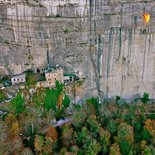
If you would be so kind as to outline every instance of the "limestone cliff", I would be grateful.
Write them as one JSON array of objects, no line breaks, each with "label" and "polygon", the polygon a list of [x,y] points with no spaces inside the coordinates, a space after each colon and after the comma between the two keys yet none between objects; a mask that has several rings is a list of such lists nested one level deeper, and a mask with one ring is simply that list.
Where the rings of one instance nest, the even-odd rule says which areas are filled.
[{"label": "limestone cliff", "polygon": [[[56,64],[60,64],[65,67],[65,72],[79,72],[85,79],[85,96],[98,94],[103,97],[107,98],[119,95],[126,98],[130,97],[136,94],[143,94],[143,92],[149,92],[152,98],[155,98],[155,41],[154,37],[155,27],[155,1],[153,0],[96,0],[17,0],[0,0],[0,70],[1,74],[9,74],[18,73],[26,69],[33,68],[42,68],[47,65],[48,61],[51,65]],[[147,25],[143,21],[143,12],[147,12],[152,16],[150,21]]]}]

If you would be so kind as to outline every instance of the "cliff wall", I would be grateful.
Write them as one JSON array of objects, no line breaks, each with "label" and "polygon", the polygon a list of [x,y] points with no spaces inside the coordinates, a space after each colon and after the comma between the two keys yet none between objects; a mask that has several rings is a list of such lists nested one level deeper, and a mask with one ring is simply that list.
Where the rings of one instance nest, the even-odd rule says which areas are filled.
[{"label": "cliff wall", "polygon": [[[43,68],[48,64],[60,64],[65,67],[65,72],[77,72],[85,78],[85,91],[84,95],[88,97],[92,95],[98,95],[107,98],[119,95],[126,98],[129,98],[137,94],[143,94],[143,92],[148,92],[152,98],[155,98],[155,41],[154,37],[155,29],[155,2],[152,0],[95,0],[44,0],[26,0],[14,1],[0,0],[0,70],[1,74],[15,74],[30,68]],[[147,25],[143,21],[143,13],[147,12],[152,16],[150,21]]]}]

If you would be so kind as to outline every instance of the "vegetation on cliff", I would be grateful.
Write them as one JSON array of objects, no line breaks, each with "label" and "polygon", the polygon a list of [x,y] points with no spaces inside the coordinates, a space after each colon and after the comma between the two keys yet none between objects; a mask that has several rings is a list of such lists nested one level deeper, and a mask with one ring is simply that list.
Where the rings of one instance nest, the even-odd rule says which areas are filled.
[{"label": "vegetation on cliff", "polygon": [[6,99],[6,96],[3,90],[0,90],[0,102]]}]

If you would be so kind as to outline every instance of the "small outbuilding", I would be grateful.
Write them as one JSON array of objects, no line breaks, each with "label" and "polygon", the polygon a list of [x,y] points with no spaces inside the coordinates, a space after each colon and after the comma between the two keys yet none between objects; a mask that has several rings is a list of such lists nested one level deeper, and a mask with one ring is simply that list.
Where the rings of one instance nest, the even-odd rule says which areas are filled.
[{"label": "small outbuilding", "polygon": [[75,75],[70,73],[70,74],[65,73],[64,76],[64,83],[66,83],[73,82],[75,79]]},{"label": "small outbuilding", "polygon": [[12,85],[20,84],[21,83],[25,83],[26,81],[26,74],[24,73],[20,73],[22,74],[13,75],[11,78]]}]

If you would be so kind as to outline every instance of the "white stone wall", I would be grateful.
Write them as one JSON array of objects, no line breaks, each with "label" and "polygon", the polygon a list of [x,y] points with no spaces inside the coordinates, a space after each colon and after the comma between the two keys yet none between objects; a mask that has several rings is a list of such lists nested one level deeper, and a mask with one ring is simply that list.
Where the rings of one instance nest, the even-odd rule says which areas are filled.
[{"label": "white stone wall", "polygon": [[24,74],[20,74],[22,75],[17,75],[12,77],[11,79],[12,85],[20,84],[21,83],[25,83],[26,81],[26,75]]},{"label": "white stone wall", "polygon": [[64,83],[64,79],[63,75],[64,73],[63,69],[59,68],[61,69],[57,69],[54,71],[45,73],[46,83],[47,83],[47,87],[54,87],[55,85],[55,81],[59,81],[60,83]]}]

